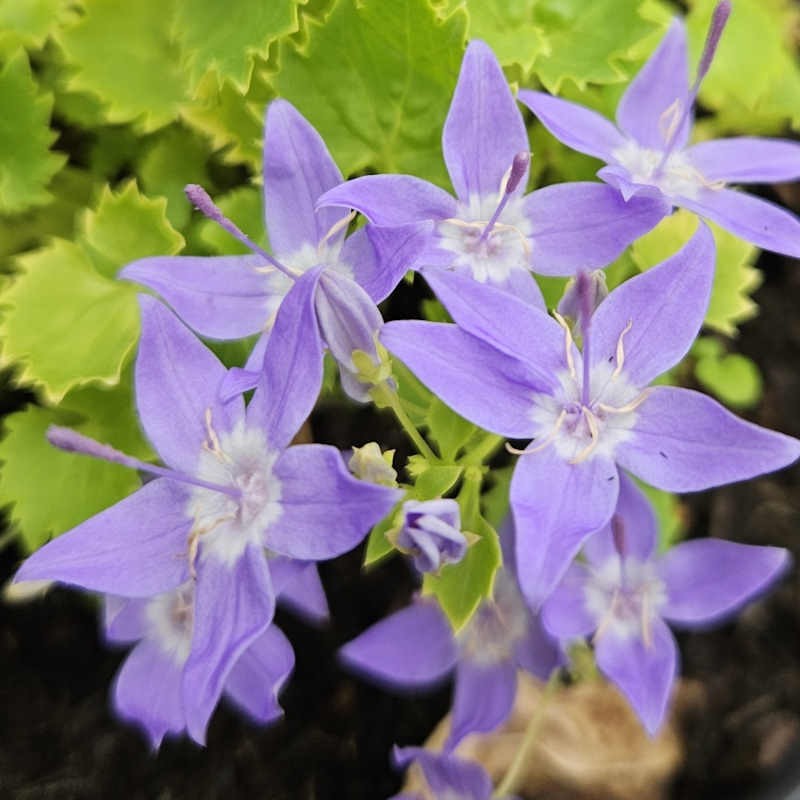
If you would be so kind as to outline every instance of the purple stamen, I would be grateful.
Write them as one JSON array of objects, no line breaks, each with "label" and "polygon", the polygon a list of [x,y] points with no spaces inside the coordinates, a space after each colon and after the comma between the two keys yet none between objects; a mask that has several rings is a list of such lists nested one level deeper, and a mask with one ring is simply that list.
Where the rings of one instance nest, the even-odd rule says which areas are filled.
[{"label": "purple stamen", "polygon": [[510,196],[518,187],[530,163],[530,153],[525,151],[521,151],[514,156],[506,187],[492,216],[483,231],[478,242],[484,242],[488,237],[507,203]]},{"label": "purple stamen", "polygon": [[584,271],[578,274],[576,281],[576,292],[580,317],[579,321],[582,337],[582,360],[583,364],[582,375],[582,385],[581,402],[584,407],[589,408],[590,402],[590,322],[593,311],[593,286],[590,274]]},{"label": "purple stamen", "polygon": [[47,430],[46,436],[50,444],[64,451],[82,454],[162,477],[225,494],[237,500],[241,499],[242,493],[239,489],[208,482],[187,474],[141,461],[114,448],[78,433],[68,428],[51,425]]},{"label": "purple stamen", "polygon": [[190,184],[185,187],[185,194],[192,204],[205,216],[216,223],[243,244],[261,257],[293,281],[297,281],[297,276],[289,269],[253,241],[236,226],[233,222],[223,215],[221,211],[214,203],[208,194],[200,185]]}]

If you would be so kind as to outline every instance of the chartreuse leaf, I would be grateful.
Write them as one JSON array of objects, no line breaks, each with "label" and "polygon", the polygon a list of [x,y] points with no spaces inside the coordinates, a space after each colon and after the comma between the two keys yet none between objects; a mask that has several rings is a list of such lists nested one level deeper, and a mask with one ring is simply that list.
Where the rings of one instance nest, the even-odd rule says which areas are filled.
[{"label": "chartreuse leaf", "polygon": [[726,353],[722,341],[709,337],[702,337],[696,341],[692,348],[691,354],[695,359],[695,376],[700,384],[719,398],[723,402],[734,409],[745,409],[753,407],[761,398],[764,383],[757,365],[750,359],[739,353]]},{"label": "chartreuse leaf", "polygon": [[186,54],[186,61],[194,85],[208,72],[213,71],[221,78],[228,78],[241,93],[247,90],[252,72],[254,54],[266,56],[271,43],[281,36],[297,31],[299,26],[296,0],[238,0],[223,7],[215,0],[176,0],[175,33]]},{"label": "chartreuse leaf", "polygon": [[[762,273],[752,266],[758,253],[757,248],[710,222],[717,249],[717,265],[709,308],[704,323],[708,327],[729,336],[735,336],[739,324],[755,316],[759,309],[750,296],[761,283]],[[644,270],[661,262],[679,250],[689,239],[697,227],[697,218],[688,212],[681,210],[664,219],[656,228],[635,242],[630,250],[633,259],[640,270]]]},{"label": "chartreuse leaf", "polygon": [[124,364],[137,341],[139,327],[135,285],[112,279],[121,266],[137,257],[178,251],[184,240],[168,224],[164,215],[164,200],[152,201],[140,195],[131,182],[118,193],[105,189],[95,212],[88,211],[79,225],[80,232],[74,242],[56,238],[44,248],[23,255],[17,261],[18,272],[2,294],[3,317],[0,323],[0,338],[3,348],[0,363],[17,365],[19,380],[36,385],[50,402],[57,403],[73,388],[92,383],[111,385],[118,383]]},{"label": "chartreuse leaf", "polygon": [[[710,70],[702,85],[700,95],[701,102],[718,113],[714,120],[717,129],[737,133],[780,133],[788,121],[796,130],[800,128],[800,65],[798,61],[797,44],[791,33],[797,23],[797,7],[793,0],[736,0]],[[695,58],[699,58],[708,25],[716,0],[690,0],[690,12],[687,18],[690,46]]]},{"label": "chartreuse leaf", "polygon": [[454,461],[460,450],[479,429],[474,425],[456,413],[435,396],[427,413],[426,424],[430,437],[436,445],[442,459],[446,462]]},{"label": "chartreuse leaf", "polygon": [[557,93],[564,81],[571,81],[582,88],[588,83],[614,83],[624,81],[631,73],[630,62],[638,62],[650,37],[660,26],[641,12],[645,4],[640,0],[594,0],[590,4],[583,0],[540,0],[534,7],[534,23],[546,32],[549,48],[541,52],[534,65],[534,72],[550,92]]},{"label": "chartreuse leaf", "polygon": [[[264,222],[263,202],[260,191],[254,187],[238,187],[225,195],[214,199],[224,215],[235,222],[238,227],[259,244],[268,246]],[[213,221],[203,219],[199,225],[198,239],[206,247],[213,252],[221,255],[246,254],[250,252],[248,248],[229,234]]]},{"label": "chartreuse leaf", "polygon": [[133,3],[116,0],[93,0],[86,4],[85,12],[74,24],[59,31],[56,37],[75,73],[67,85],[70,90],[90,93],[103,100],[105,121],[115,124],[136,121],[148,133],[174,121],[188,93],[188,77],[181,67],[178,44],[172,39],[170,21],[174,8],[174,0],[137,0]]},{"label": "chartreuse leaf", "polygon": [[466,14],[459,10],[443,21],[425,0],[398,0],[388,3],[378,0],[339,0],[324,23],[307,19],[307,42],[301,49],[287,41],[281,45],[279,61],[282,67],[273,80],[279,94],[294,103],[319,131],[345,175],[369,168],[386,172],[408,172],[445,185],[447,181],[441,154],[441,130],[453,90],[465,42]]},{"label": "chartreuse leaf", "polygon": [[68,530],[99,511],[125,497],[141,485],[135,471],[76,454],[66,453],[51,446],[44,435],[50,424],[68,425],[85,434],[106,442],[142,458],[152,457],[149,448],[142,438],[133,408],[130,380],[112,389],[85,388],[67,394],[59,410],[32,406],[7,417],[4,424],[5,434],[0,443],[0,505],[11,504],[10,518],[26,550],[35,550],[53,536]]},{"label": "chartreuse leaf", "polygon": [[10,48],[18,44],[30,49],[38,49],[42,47],[51,30],[59,24],[64,18],[66,6],[65,0],[0,0],[0,52],[8,52]]},{"label": "chartreuse leaf", "polygon": [[387,537],[387,533],[398,523],[397,516],[398,507],[371,530],[368,540],[364,560],[364,566],[368,567],[380,561],[394,552],[394,547]]},{"label": "chartreuse leaf", "polygon": [[502,561],[497,532],[480,514],[480,491],[482,476],[480,468],[468,468],[458,499],[461,509],[462,529],[475,534],[479,537],[468,549],[462,561],[445,566],[438,575],[426,574],[423,581],[423,593],[435,595],[456,631],[460,629],[469,619],[483,599],[491,594],[496,572]]},{"label": "chartreuse leaf", "polygon": [[21,48],[13,54],[0,71],[0,182],[0,214],[18,213],[31,207],[47,203],[52,198],[45,187],[67,160],[64,156],[51,152],[50,147],[57,135],[48,127],[53,97],[40,93],[33,78],[26,54]]}]

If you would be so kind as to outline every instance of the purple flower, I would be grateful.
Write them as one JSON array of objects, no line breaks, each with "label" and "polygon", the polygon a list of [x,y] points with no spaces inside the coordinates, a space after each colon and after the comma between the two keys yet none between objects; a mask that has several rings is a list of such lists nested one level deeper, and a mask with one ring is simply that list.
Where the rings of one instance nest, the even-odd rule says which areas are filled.
[{"label": "purple flower", "polygon": [[662,555],[656,554],[657,528],[654,512],[643,494],[629,478],[622,476],[617,508],[610,524],[587,540],[584,552],[587,561],[573,563],[558,588],[543,606],[543,622],[552,634],[564,640],[592,635],[598,667],[626,696],[649,733],[654,735],[662,724],[678,668],[677,645],[665,621],[686,628],[705,627],[733,613],[779,578],[791,562],[788,551],[781,548],[744,545],[716,539],[700,539],[681,543]]},{"label": "purple flower", "polygon": [[402,520],[398,528],[387,534],[397,549],[412,556],[414,565],[418,571],[424,573],[428,572],[437,573],[447,564],[459,562],[464,556],[470,542],[461,530],[460,507],[454,499],[438,499],[426,501],[407,501],[401,506]]},{"label": "purple flower", "polygon": [[557,139],[576,150],[607,162],[597,175],[620,191],[624,199],[645,196],[665,199],[668,207],[683,207],[713,221],[737,235],[765,249],[800,257],[800,222],[795,216],[767,201],[725,187],[731,183],[769,183],[800,179],[800,144],[786,140],[744,137],[706,141],[688,147],[694,106],[700,84],[707,73],[730,10],[730,3],[726,0],[717,5],[695,81],[689,87],[686,33],[683,23],[676,18],[657,50],[631,83],[617,107],[616,125],[590,109],[540,92],[520,91],[519,98]]},{"label": "purple flower", "polygon": [[[117,675],[113,693],[113,705],[118,715],[139,725],[144,729],[154,749],[159,747],[165,734],[180,734],[186,730],[190,719],[203,710],[195,708],[198,699],[185,684],[186,665],[193,647],[194,583],[189,581],[176,589],[147,599],[127,599],[111,596],[105,597],[105,635],[108,642],[123,644],[137,643]],[[288,641],[276,626],[270,625],[239,656],[225,676],[223,686],[224,695],[252,719],[263,724],[277,720],[283,713],[276,697],[294,666],[294,654]]]},{"label": "purple flower", "polygon": [[374,343],[382,320],[375,305],[395,287],[385,283],[377,265],[374,250],[363,229],[345,239],[349,215],[338,208],[314,209],[320,194],[342,182],[342,177],[318,133],[286,100],[275,100],[269,105],[265,123],[264,164],[264,202],[266,226],[274,257],[253,242],[216,208],[206,193],[198,186],[187,187],[187,193],[198,208],[253,251],[250,255],[215,257],[183,256],[143,258],[124,267],[119,276],[146,286],[157,292],[191,328],[205,337],[227,340],[263,333],[242,374],[239,370],[226,385],[225,397],[256,385],[268,336],[285,295],[298,278],[315,269],[322,270],[314,289],[315,317],[307,323],[319,327],[323,339],[341,366],[344,389],[356,399],[365,399],[366,393],[358,379],[359,370],[353,362],[353,350],[366,352],[377,366],[381,360]]},{"label": "purple flower", "polygon": [[423,772],[430,794],[421,795],[417,793],[396,795],[392,800],[424,800],[429,797],[433,800],[489,800],[492,796],[492,781],[481,765],[460,759],[447,753],[435,753],[420,747],[395,747],[393,753],[395,765],[403,769],[413,762],[417,763]]},{"label": "purple flower", "polygon": [[493,52],[483,42],[474,41],[468,46],[443,133],[443,154],[457,197],[423,180],[409,175],[379,175],[360,177],[329,190],[317,203],[321,206],[337,205],[357,209],[375,224],[368,231],[381,256],[381,266],[392,284],[409,268],[440,275],[447,269],[504,289],[533,304],[542,305],[541,295],[529,272],[551,275],[570,275],[581,269],[607,265],[631,242],[653,227],[666,212],[662,201],[640,198],[626,205],[616,192],[598,183],[560,184],[525,195],[528,176],[529,146],[524,121]]},{"label": "purple flower", "polygon": [[506,294],[452,274],[447,284],[428,278],[458,326],[407,320],[386,324],[381,340],[437,395],[464,417],[486,429],[509,438],[532,440],[517,462],[511,486],[511,503],[516,525],[518,574],[523,593],[534,608],[550,593],[587,536],[607,523],[616,507],[620,466],[665,491],[689,492],[744,479],[785,466],[799,457],[800,441],[742,421],[714,401],[694,391],[670,386],[647,387],[650,382],[685,356],[703,321],[709,299],[715,260],[713,237],[703,224],[693,238],[673,258],[617,287],[591,314],[590,282],[584,277],[583,354],[576,349],[569,326]]},{"label": "purple flower", "polygon": [[504,570],[497,573],[493,597],[484,601],[464,628],[456,635],[434,598],[420,598],[407,607],[376,624],[343,647],[340,653],[344,662],[366,677],[395,689],[419,689],[435,684],[455,669],[455,692],[450,733],[444,749],[451,750],[469,733],[491,731],[507,718],[512,708],[516,692],[516,671],[521,668],[545,680],[560,661],[560,653],[543,629],[539,618],[529,612],[510,572]]},{"label": "purple flower", "polygon": [[[267,348],[264,373],[246,411],[241,396],[223,405],[217,392],[226,369],[167,308],[151,297],[141,297],[142,333],[135,374],[138,411],[145,432],[167,467],[146,464],[64,428],[51,428],[49,440],[57,446],[136,468],[157,476],[137,492],[44,546],[21,566],[16,580],[53,579],[105,594],[142,599],[172,591],[192,580],[196,586],[191,648],[183,669],[183,692],[193,700],[184,704],[188,733],[200,743],[229,673],[245,651],[266,632],[273,618],[276,591],[285,591],[290,602],[316,618],[325,614],[324,596],[307,563],[333,557],[353,548],[398,499],[399,491],[362,482],[349,475],[338,449],[321,445],[287,446],[315,401],[321,362],[321,344],[313,320],[313,295],[306,289],[319,275],[311,270],[289,292]],[[296,350],[320,355],[302,363],[293,356]]]}]

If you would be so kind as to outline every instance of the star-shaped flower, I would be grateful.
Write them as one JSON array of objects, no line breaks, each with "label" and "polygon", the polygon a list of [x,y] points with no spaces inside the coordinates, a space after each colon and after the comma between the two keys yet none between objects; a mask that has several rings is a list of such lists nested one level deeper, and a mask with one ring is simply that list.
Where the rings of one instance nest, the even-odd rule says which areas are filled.
[{"label": "star-shaped flower", "polygon": [[584,550],[586,561],[573,563],[559,586],[543,606],[542,619],[550,632],[564,641],[592,635],[598,667],[625,694],[651,736],[661,727],[678,669],[677,644],[666,622],[685,628],[704,628],[735,612],[778,579],[790,563],[790,554],[782,548],[746,545],[710,538],[693,540],[679,544],[661,556],[657,554],[657,522],[648,500],[629,478],[622,476],[618,504],[610,524],[587,540]]},{"label": "star-shaped flower", "polygon": [[541,296],[529,273],[564,275],[610,263],[634,240],[652,228],[666,212],[662,201],[640,198],[627,204],[611,188],[595,182],[554,185],[526,195],[529,144],[524,121],[495,56],[486,44],[475,40],[468,46],[443,133],[443,154],[457,197],[423,180],[409,175],[377,175],[360,177],[329,190],[317,203],[321,207],[336,205],[359,210],[371,221],[370,236],[381,257],[381,267],[392,284],[410,267],[427,273],[453,271],[504,289],[530,302],[541,304]]},{"label": "star-shaped flower", "polygon": [[250,255],[212,257],[190,256],[149,257],[130,263],[119,276],[155,290],[191,328],[206,338],[228,340],[263,333],[245,367],[247,374],[234,373],[235,381],[226,384],[225,397],[256,385],[268,336],[285,295],[299,277],[315,269],[320,271],[319,281],[313,286],[317,316],[309,323],[320,327],[324,341],[341,365],[344,389],[358,400],[366,399],[366,391],[360,386],[352,356],[354,350],[364,351],[379,363],[374,341],[382,320],[375,305],[395,287],[384,282],[373,249],[363,229],[346,238],[348,212],[333,208],[315,209],[316,200],[343,179],[319,134],[292,105],[283,99],[272,101],[266,113],[264,151],[264,219],[274,256],[256,244],[221,214],[201,187],[187,186],[187,194],[199,209],[252,250]]},{"label": "star-shaped flower", "polygon": [[[136,468],[157,476],[137,492],[47,544],[25,561],[16,580],[53,579],[97,592],[141,600],[169,592],[191,581],[195,584],[191,645],[183,668],[181,686],[188,733],[202,743],[206,726],[231,670],[245,651],[265,633],[273,618],[276,592],[305,572],[310,562],[333,557],[352,548],[397,503],[400,491],[363,482],[351,476],[338,449],[321,445],[288,446],[314,403],[321,369],[321,342],[314,324],[313,296],[303,289],[319,277],[311,270],[290,291],[269,342],[260,383],[246,411],[241,396],[222,404],[217,389],[226,372],[222,364],[166,307],[151,297],[142,297],[142,336],[135,370],[137,404],[144,431],[167,467],[146,464],[64,428],[52,428],[49,439],[57,446]],[[287,593],[312,616],[323,613],[312,581],[305,596],[300,582]],[[297,348],[320,356],[300,363],[293,355]]]},{"label": "star-shaped flower", "polygon": [[572,148],[607,162],[597,175],[620,191],[625,199],[647,196],[665,199],[668,208],[683,207],[713,221],[742,238],[765,249],[800,257],[800,219],[768,201],[726,187],[730,184],[790,181],[800,179],[800,145],[788,140],[747,137],[720,139],[689,145],[693,108],[701,82],[707,73],[730,10],[730,2],[723,0],[716,8],[694,85],[689,85],[686,33],[683,23],[676,19],[653,55],[631,83],[618,105],[615,125],[599,114],[580,105],[539,92],[520,90],[519,98],[556,138]]},{"label": "star-shaped flower", "polygon": [[703,224],[688,244],[671,259],[622,284],[591,312],[593,289],[587,274],[579,277],[586,309],[580,324],[584,352],[578,352],[568,325],[497,290],[453,274],[446,282],[428,278],[457,325],[402,320],[385,325],[381,340],[439,397],[464,417],[486,429],[509,438],[532,440],[519,457],[511,484],[511,503],[516,524],[518,573],[522,589],[534,609],[548,596],[587,536],[607,523],[616,507],[620,466],[667,492],[695,491],[747,478],[785,466],[800,457],[800,441],[742,421],[707,396],[680,387],[647,385],[687,354],[707,312],[716,255],[710,231]]}]

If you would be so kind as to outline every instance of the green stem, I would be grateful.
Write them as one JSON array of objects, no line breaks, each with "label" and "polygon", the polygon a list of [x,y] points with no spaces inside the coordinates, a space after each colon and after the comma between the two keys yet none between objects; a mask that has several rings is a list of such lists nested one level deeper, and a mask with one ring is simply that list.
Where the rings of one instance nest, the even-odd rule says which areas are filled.
[{"label": "green stem", "polygon": [[504,440],[501,436],[493,434],[488,434],[479,441],[477,445],[470,450],[460,461],[466,465],[481,465],[491,458],[491,457]]},{"label": "green stem", "polygon": [[519,748],[512,763],[503,780],[497,788],[492,796],[495,800],[499,800],[515,791],[522,776],[522,771],[530,755],[530,752],[543,725],[549,704],[560,684],[560,670],[553,671],[546,685],[536,709],[530,720]]},{"label": "green stem", "polygon": [[432,463],[437,463],[439,459],[432,450],[407,414],[397,394],[387,387],[385,383],[375,387],[372,392],[373,400],[379,405],[390,408],[404,430],[416,447],[419,453]]}]

